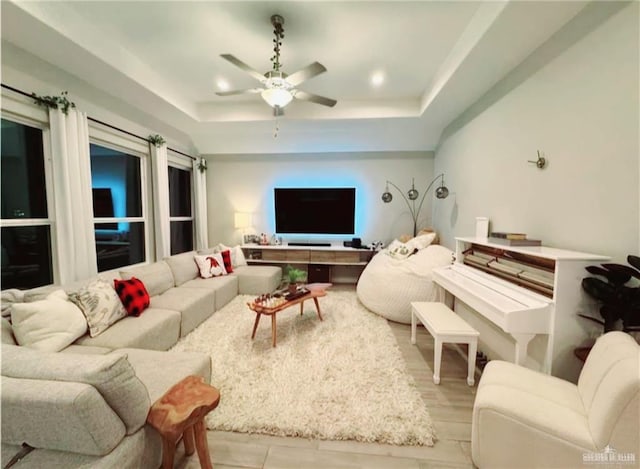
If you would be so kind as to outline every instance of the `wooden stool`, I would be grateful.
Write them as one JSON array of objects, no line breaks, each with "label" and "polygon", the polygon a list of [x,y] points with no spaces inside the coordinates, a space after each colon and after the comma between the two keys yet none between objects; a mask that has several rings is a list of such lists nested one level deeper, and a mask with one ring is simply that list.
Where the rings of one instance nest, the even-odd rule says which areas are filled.
[{"label": "wooden stool", "polygon": [[200,376],[189,376],[175,385],[153,404],[147,418],[147,422],[159,432],[162,438],[163,450],[162,458],[163,462],[163,469],[172,469],[176,446],[179,439],[183,435],[186,455],[194,454],[194,444],[193,440],[195,432],[195,443],[201,467],[208,469],[212,469],[212,464],[209,455],[204,418],[209,412],[217,407],[220,399],[220,393],[216,388],[204,383],[204,379]]}]

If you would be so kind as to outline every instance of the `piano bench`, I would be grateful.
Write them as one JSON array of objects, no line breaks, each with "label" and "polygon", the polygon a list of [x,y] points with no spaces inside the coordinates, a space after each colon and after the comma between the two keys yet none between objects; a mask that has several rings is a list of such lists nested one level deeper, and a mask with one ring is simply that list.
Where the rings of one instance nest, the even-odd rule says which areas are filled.
[{"label": "piano bench", "polygon": [[415,345],[416,341],[416,335],[417,319],[421,322],[433,337],[435,342],[434,349],[434,371],[433,380],[435,384],[439,384],[441,363],[442,343],[457,343],[468,344],[468,368],[467,385],[474,386],[475,362],[479,332],[474,329],[457,314],[441,302],[411,302],[411,343]]}]

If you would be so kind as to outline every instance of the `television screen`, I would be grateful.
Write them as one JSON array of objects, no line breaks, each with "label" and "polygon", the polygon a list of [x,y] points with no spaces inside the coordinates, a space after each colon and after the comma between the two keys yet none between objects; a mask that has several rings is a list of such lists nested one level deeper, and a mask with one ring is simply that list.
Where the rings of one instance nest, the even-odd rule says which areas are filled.
[{"label": "television screen", "polygon": [[276,233],[289,234],[340,234],[353,235],[355,231],[355,188],[274,188],[275,222]]}]

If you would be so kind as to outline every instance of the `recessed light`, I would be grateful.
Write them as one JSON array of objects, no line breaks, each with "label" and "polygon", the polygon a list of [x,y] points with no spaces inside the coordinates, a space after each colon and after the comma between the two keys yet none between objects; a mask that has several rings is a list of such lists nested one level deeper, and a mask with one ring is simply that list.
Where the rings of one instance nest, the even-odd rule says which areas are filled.
[{"label": "recessed light", "polygon": [[230,90],[229,89],[229,83],[224,79],[218,79],[216,82],[216,84],[219,90],[224,91]]},{"label": "recessed light", "polygon": [[380,71],[372,73],[370,81],[372,85],[375,87],[379,87],[380,86],[384,83],[385,79],[384,73]]}]

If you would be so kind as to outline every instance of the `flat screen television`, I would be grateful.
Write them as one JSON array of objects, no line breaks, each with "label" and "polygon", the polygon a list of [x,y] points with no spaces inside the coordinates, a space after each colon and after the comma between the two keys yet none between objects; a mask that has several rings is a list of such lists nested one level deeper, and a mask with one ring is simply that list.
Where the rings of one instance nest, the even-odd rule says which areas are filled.
[{"label": "flat screen television", "polygon": [[[99,218],[114,218],[114,207],[111,189],[109,188],[92,188],[94,217]],[[95,223],[95,229],[104,230],[118,230],[118,223]]]},{"label": "flat screen television", "polygon": [[275,220],[276,234],[324,234],[353,235],[355,231],[355,188],[274,188]]}]

